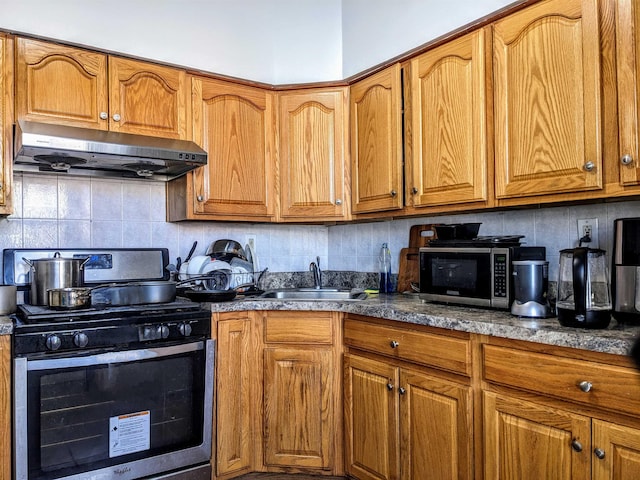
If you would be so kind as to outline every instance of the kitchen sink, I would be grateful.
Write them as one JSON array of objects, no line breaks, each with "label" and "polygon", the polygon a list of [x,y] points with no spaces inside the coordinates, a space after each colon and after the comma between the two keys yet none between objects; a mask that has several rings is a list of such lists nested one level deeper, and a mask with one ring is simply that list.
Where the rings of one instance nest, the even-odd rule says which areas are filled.
[{"label": "kitchen sink", "polygon": [[312,288],[296,288],[292,289],[282,289],[267,291],[259,297],[265,299],[293,300],[308,301],[359,301],[367,298],[367,294],[361,290],[325,288],[318,289]]}]

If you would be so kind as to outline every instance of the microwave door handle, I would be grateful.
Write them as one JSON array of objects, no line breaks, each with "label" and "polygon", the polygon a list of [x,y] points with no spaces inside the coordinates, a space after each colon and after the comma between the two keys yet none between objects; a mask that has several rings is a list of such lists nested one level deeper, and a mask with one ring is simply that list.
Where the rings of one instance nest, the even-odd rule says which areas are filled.
[{"label": "microwave door handle", "polygon": [[188,344],[157,348],[148,348],[133,350],[103,353],[89,356],[72,357],[38,360],[29,360],[27,363],[27,371],[80,367],[122,363],[134,361],[155,359],[204,349],[203,342],[196,342]]}]

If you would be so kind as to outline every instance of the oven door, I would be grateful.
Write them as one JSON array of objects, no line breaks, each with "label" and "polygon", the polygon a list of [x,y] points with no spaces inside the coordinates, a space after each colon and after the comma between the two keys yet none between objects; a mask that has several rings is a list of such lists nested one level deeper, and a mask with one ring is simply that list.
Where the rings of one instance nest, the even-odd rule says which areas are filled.
[{"label": "oven door", "polygon": [[15,480],[86,479],[133,479],[209,462],[211,455],[213,379],[215,341],[209,340],[164,347],[52,358],[18,358],[14,359],[15,389],[14,406]]},{"label": "oven door", "polygon": [[491,306],[493,280],[491,254],[492,248],[437,248],[429,247],[420,249],[420,287],[421,297],[426,300],[488,307]]}]

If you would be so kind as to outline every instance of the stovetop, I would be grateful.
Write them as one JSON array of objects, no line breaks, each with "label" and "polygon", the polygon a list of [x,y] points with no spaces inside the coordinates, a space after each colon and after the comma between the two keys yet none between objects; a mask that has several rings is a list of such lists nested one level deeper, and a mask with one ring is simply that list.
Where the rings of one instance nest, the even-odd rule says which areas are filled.
[{"label": "stovetop", "polygon": [[194,312],[202,309],[200,304],[181,297],[176,297],[175,302],[165,303],[145,304],[118,306],[93,306],[89,308],[75,309],[53,309],[48,307],[26,304],[19,305],[15,316],[24,324],[35,324],[72,322],[76,323],[85,321],[92,322],[99,320],[120,319],[135,316],[143,316],[150,317],[180,312]]}]

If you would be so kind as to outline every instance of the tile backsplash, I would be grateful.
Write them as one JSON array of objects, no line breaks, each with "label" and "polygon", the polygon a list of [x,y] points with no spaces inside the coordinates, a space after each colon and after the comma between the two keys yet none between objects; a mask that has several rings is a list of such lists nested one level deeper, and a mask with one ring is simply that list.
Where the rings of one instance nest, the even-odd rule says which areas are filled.
[{"label": "tile backsplash", "polygon": [[434,223],[482,222],[479,235],[520,234],[527,245],[545,245],[550,266],[550,281],[556,278],[560,249],[577,246],[577,219],[597,217],[599,226],[599,246],[611,254],[613,219],[640,215],[640,200],[610,203],[511,210],[505,211],[416,218],[330,226],[205,222],[196,221],[175,223],[166,223],[165,183],[155,181],[117,180],[16,173],[14,179],[15,213],[0,220],[0,244],[1,248],[138,247],[167,247],[173,262],[179,256],[185,257],[194,241],[199,242],[195,254],[203,254],[209,244],[217,239],[230,238],[246,243],[250,235],[256,236],[256,252],[260,268],[268,267],[271,272],[307,271],[310,262],[320,255],[322,269],[367,272],[377,272],[377,256],[382,242],[388,242],[392,252],[392,271],[397,274],[400,249],[408,245],[410,227],[415,224]]}]

